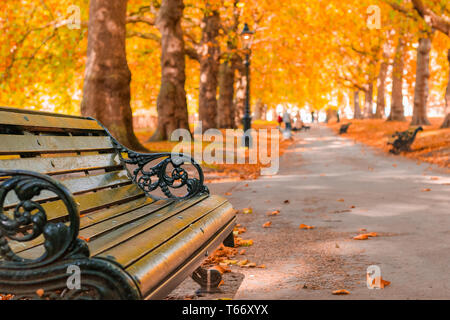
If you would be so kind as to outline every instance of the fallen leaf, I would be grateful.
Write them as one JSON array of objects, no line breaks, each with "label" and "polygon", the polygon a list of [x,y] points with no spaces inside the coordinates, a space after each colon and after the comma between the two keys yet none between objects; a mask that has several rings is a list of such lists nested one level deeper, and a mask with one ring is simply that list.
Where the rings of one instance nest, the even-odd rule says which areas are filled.
[{"label": "fallen leaf", "polygon": [[392,165],[394,168],[397,167],[397,164],[392,164]]},{"label": "fallen leaf", "polygon": [[243,209],[243,214],[251,214],[253,212],[252,208],[247,208]]},{"label": "fallen leaf", "polygon": [[268,228],[273,224],[271,223],[273,222],[269,221],[265,223],[264,223],[262,227],[264,228]]},{"label": "fallen leaf", "polygon": [[[391,282],[383,279],[384,278],[380,277],[380,287],[378,288],[383,289],[391,284]],[[375,278],[374,280],[373,278],[372,285],[376,285],[378,278]]]},{"label": "fallen leaf", "polygon": [[422,192],[429,192],[432,190],[429,188],[424,188],[426,189],[422,189]]},{"label": "fallen leaf", "polygon": [[301,224],[299,227],[299,229],[303,229],[310,230],[315,228],[314,226],[304,225],[306,224]]},{"label": "fallen leaf", "polygon": [[221,262],[227,265],[235,265],[239,262],[236,260],[225,260]]},{"label": "fallen leaf", "polygon": [[439,177],[431,177],[432,182],[433,181],[436,181],[440,179]]},{"label": "fallen leaf", "polygon": [[245,255],[246,251],[247,250],[243,249],[238,253],[241,255]]},{"label": "fallen leaf", "polygon": [[291,202],[289,200],[285,200],[284,202],[285,204],[289,204]]},{"label": "fallen leaf", "polygon": [[352,209],[356,208],[356,206],[352,205],[351,208]]},{"label": "fallen leaf", "polygon": [[44,290],[42,289],[38,289],[37,291],[36,289],[36,294],[40,297],[42,297],[44,294]]},{"label": "fallen leaf", "polygon": [[337,290],[332,292],[333,295],[346,295],[350,294],[350,292],[344,289],[340,289],[342,290]]},{"label": "fallen leaf", "polygon": [[368,230],[364,228],[363,228],[358,230],[361,232],[365,232]]},{"label": "fallen leaf", "polygon": [[342,197],[341,199],[336,200],[339,202],[344,202],[345,201]]},{"label": "fallen leaf", "polygon": [[379,235],[375,232],[372,232],[365,234],[369,237],[376,237]]},{"label": "fallen leaf", "polygon": [[219,287],[224,284],[224,280],[221,280],[219,284],[218,283],[218,287]]},{"label": "fallen leaf", "polygon": [[363,234],[353,237],[353,240],[366,240],[370,237],[366,234]]},{"label": "fallen leaf", "polygon": [[264,264],[262,265],[257,266],[257,268],[260,268],[265,269],[266,267]]},{"label": "fallen leaf", "polygon": [[236,264],[239,266],[243,266],[247,264],[248,263],[249,263],[248,259],[245,259],[240,261]]},{"label": "fallen leaf", "polygon": [[226,196],[230,196],[233,194],[230,192],[226,192],[225,194]]},{"label": "fallen leaf", "polygon": [[266,214],[269,216],[276,216],[280,214],[280,210],[275,210]]}]

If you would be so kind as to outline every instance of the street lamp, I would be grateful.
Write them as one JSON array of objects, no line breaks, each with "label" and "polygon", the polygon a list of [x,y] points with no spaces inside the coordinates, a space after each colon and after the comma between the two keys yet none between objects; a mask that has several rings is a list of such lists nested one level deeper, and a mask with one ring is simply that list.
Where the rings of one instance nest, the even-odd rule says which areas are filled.
[{"label": "street lamp", "polygon": [[250,147],[250,141],[251,137],[249,131],[251,128],[250,103],[250,62],[251,48],[253,40],[254,31],[251,31],[247,23],[245,23],[243,31],[241,33],[242,43],[245,53],[245,60],[244,64],[246,68],[246,96],[245,113],[243,118],[244,136],[244,143],[245,147]]}]

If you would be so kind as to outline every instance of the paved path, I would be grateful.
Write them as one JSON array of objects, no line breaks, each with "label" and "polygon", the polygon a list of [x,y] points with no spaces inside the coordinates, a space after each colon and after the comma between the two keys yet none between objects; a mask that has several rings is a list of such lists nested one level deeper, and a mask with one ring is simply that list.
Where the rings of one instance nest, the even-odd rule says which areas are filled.
[{"label": "paved path", "polygon": [[[267,269],[240,269],[236,267],[233,271],[244,273],[245,277],[234,299],[450,299],[450,174],[442,170],[401,157],[391,156],[337,136],[325,127],[314,127],[310,133],[297,134],[298,140],[281,159],[281,167],[279,175],[237,184],[212,185],[213,192],[231,191],[230,200],[237,209],[252,207],[255,213],[247,215],[240,214],[238,219],[248,230],[242,237],[255,240],[254,246],[247,249],[246,258],[259,264],[265,264]],[[371,265],[379,265],[383,278],[393,283],[384,290],[369,290],[366,285],[366,268]],[[362,228],[379,233],[379,237],[364,241],[351,240]],[[352,293],[347,296],[332,296],[331,290],[346,289]],[[268,218],[266,212],[281,208],[281,215]],[[301,230],[297,227],[302,223],[315,226],[315,230]],[[273,223],[271,228],[265,230],[262,226],[268,219]],[[427,187],[432,191],[423,192]]]}]

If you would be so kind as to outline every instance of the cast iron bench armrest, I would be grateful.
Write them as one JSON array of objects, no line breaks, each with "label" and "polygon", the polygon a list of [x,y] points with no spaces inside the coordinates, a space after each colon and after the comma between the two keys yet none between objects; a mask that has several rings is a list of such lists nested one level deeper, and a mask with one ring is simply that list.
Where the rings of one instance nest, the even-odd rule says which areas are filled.
[{"label": "cast iron bench armrest", "polygon": [[[201,194],[209,194],[209,190],[204,184],[204,175],[201,166],[191,157],[187,155],[179,153],[141,153],[131,150],[124,146],[112,136],[108,129],[95,119],[90,118],[102,126],[113,142],[119,152],[123,163],[136,166],[138,167],[129,173],[133,182],[137,185],[151,198],[158,198],[150,193],[159,188],[168,199],[174,199],[181,200],[188,199]],[[183,166],[190,163],[198,173],[198,178],[190,177],[188,171]],[[183,196],[177,196],[172,193],[170,189],[180,189],[187,186],[187,193]],[[149,168],[145,167],[150,163],[161,158],[159,163]],[[167,174],[167,169],[170,164],[173,168],[170,174]],[[127,154],[127,158],[122,157],[124,153]]]}]

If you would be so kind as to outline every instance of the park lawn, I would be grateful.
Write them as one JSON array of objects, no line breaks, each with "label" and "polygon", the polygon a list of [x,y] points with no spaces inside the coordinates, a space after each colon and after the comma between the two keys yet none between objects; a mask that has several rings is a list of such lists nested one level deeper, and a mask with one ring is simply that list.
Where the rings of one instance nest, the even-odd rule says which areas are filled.
[{"label": "park lawn", "polygon": [[[261,170],[264,166],[260,162],[258,158],[258,164],[248,164],[249,153],[247,149],[246,154],[246,164],[211,164],[201,163],[205,173],[205,183],[223,182],[225,180],[237,181],[242,180],[250,180],[258,178],[260,175]],[[136,131],[135,134],[143,145],[152,152],[171,152],[178,142],[163,141],[157,142],[147,142],[153,133],[149,131]],[[262,121],[255,121],[251,124],[253,129],[276,129],[278,124],[276,122]],[[283,140],[280,133],[279,146],[279,152],[280,156],[284,153],[289,146],[293,143],[293,140]],[[203,142],[203,149],[209,145],[209,142]],[[268,146],[271,146],[271,137],[269,136]],[[270,155],[270,151],[266,154]]]},{"label": "park lawn", "polygon": [[[412,152],[406,153],[402,153],[403,156],[425,162],[432,163],[444,168],[450,168],[450,129],[439,129],[443,121],[443,118],[430,118],[431,125],[427,126],[423,126],[424,132],[419,132],[413,145],[411,146]],[[406,122],[387,122],[383,120],[368,119],[364,120],[343,120],[341,123],[331,122],[327,125],[337,133],[341,125],[347,123],[351,122],[352,124],[345,136],[368,145],[381,149],[387,153],[389,152],[390,148],[387,143],[391,136],[397,131],[404,131],[408,129],[411,120],[409,117]]]}]

